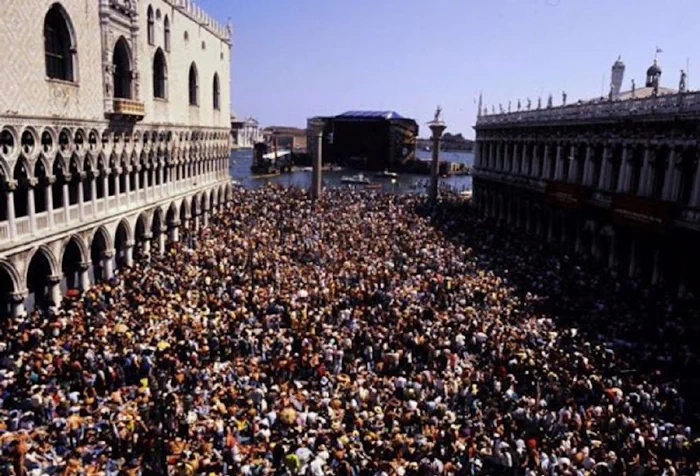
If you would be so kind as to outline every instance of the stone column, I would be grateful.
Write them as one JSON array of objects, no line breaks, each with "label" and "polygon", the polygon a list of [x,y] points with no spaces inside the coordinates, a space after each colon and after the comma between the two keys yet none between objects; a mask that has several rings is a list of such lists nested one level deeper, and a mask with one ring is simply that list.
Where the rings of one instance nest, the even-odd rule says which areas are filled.
[{"label": "stone column", "polygon": [[207,205],[203,207],[202,214],[202,226],[205,228],[209,226],[209,210],[208,205]]},{"label": "stone column", "polygon": [[91,262],[84,262],[79,264],[79,272],[80,290],[84,292],[90,288],[90,284],[89,271],[91,266]]},{"label": "stone column", "polygon": [[160,231],[158,233],[158,256],[162,258],[165,254],[166,246],[166,235],[164,232]]},{"label": "stone column", "polygon": [[17,182],[14,180],[9,180],[7,183],[6,195],[7,205],[7,210],[9,233],[11,239],[15,238],[17,234],[16,225],[16,219],[14,201],[14,192],[17,187]]},{"label": "stone column", "polygon": [[520,164],[520,174],[523,175],[529,175],[529,166],[527,158],[528,158],[527,155],[529,147],[529,143],[525,142],[527,143],[523,143],[523,147],[521,159]]},{"label": "stone column", "polygon": [[125,184],[125,188],[124,193],[126,197],[126,206],[129,207],[130,205],[131,200],[130,193],[130,172],[132,167],[128,166],[125,171],[126,175]]},{"label": "stone column", "polygon": [[84,219],[84,193],[82,183],[86,176],[85,172],[79,172],[78,191],[78,200],[79,220],[82,222]]},{"label": "stone column", "polygon": [[563,179],[563,147],[561,144],[557,144],[556,149],[555,175],[554,179],[558,181]]},{"label": "stone column", "polygon": [[639,195],[644,196],[648,196],[650,191],[649,189],[649,185],[651,177],[651,151],[648,145],[645,149],[643,164],[641,171],[641,184],[639,192]]},{"label": "stone column", "polygon": [[693,180],[692,191],[691,197],[690,204],[695,207],[700,207],[700,163],[698,163]]},{"label": "stone column", "polygon": [[594,147],[590,144],[587,144],[583,175],[582,183],[589,186],[592,185],[592,180],[593,158],[593,151]]},{"label": "stone column", "polygon": [[551,166],[550,147],[551,147],[549,143],[545,143],[544,148],[544,160],[543,164],[544,170],[540,171],[540,174],[543,179],[550,179],[549,173]]},{"label": "stone column", "polygon": [[607,144],[604,147],[603,154],[601,160],[601,171],[597,186],[601,190],[608,190],[610,181],[610,156],[609,158],[610,150]]},{"label": "stone column", "polygon": [[136,243],[132,240],[126,242],[125,253],[125,264],[128,268],[133,266],[133,252],[135,244]]},{"label": "stone column", "polygon": [[54,225],[53,206],[53,201],[52,186],[55,182],[55,176],[47,176],[46,181],[46,193],[45,191],[46,199],[46,206],[48,222],[49,229],[53,229]]},{"label": "stone column", "polygon": [[27,195],[28,211],[29,229],[32,234],[36,232],[36,211],[34,193],[34,188],[37,186],[38,182],[36,178],[30,178],[28,181]]},{"label": "stone column", "polygon": [[179,234],[179,228],[181,224],[180,220],[175,220],[172,224],[170,230],[170,240],[174,243],[176,243],[180,241]]},{"label": "stone column", "polygon": [[121,201],[120,196],[121,192],[120,187],[120,176],[121,178],[122,169],[117,167],[116,171],[115,182],[115,194],[117,206],[119,207]]},{"label": "stone column", "polygon": [[541,145],[537,143],[533,145],[532,150],[531,166],[530,171],[530,176],[535,178],[539,178],[541,174],[540,165],[540,159],[539,161],[541,150]]},{"label": "stone column", "polygon": [[674,201],[674,189],[676,174],[675,160],[676,154],[675,150],[671,149],[667,160],[668,160],[664,183],[662,193],[662,199],[668,201]]},{"label": "stone column", "polygon": [[56,311],[60,307],[62,300],[62,293],[60,288],[61,278],[63,278],[59,275],[55,275],[47,277],[47,281],[49,289],[49,294],[52,305],[49,307]]},{"label": "stone column", "polygon": [[618,193],[625,193],[629,190],[630,170],[629,151],[629,147],[625,144],[623,147],[621,162],[621,168],[619,177],[616,185],[616,189]]},{"label": "stone column", "polygon": [[312,183],[311,195],[313,200],[317,200],[320,199],[322,192],[322,165],[323,143],[323,128],[316,133],[317,141],[317,149],[316,154],[313,158]]},{"label": "stone column", "polygon": [[97,209],[97,188],[96,183],[97,177],[96,177],[93,172],[92,177],[89,177],[91,189],[91,197],[93,212],[93,216],[96,217],[98,212]]},{"label": "stone column", "polygon": [[114,266],[113,259],[116,253],[114,249],[109,250],[105,250],[103,254],[103,261],[104,277],[106,281],[113,277],[114,270]]},{"label": "stone column", "polygon": [[103,186],[103,190],[104,194],[103,195],[104,209],[105,213],[108,213],[108,208],[107,204],[109,196],[109,189],[108,185],[109,181],[109,175],[111,174],[111,170],[105,167],[102,174]]},{"label": "stone column", "polygon": [[65,216],[65,223],[68,223],[70,219],[70,214],[69,210],[70,206],[69,193],[69,183],[72,177],[69,173],[64,176],[64,182],[62,187],[63,201],[63,208]]},{"label": "stone column", "polygon": [[520,161],[521,149],[522,145],[519,143],[515,143],[513,147],[510,164],[509,173],[514,174],[519,173],[520,167]]},{"label": "stone column", "polygon": [[142,250],[143,255],[147,257],[150,256],[151,248],[151,240],[153,237],[152,233],[146,232],[148,233],[144,233],[143,237]]},{"label": "stone column", "polygon": [[13,318],[23,317],[27,315],[26,314],[25,302],[28,295],[28,291],[26,290],[10,293],[11,313]]}]

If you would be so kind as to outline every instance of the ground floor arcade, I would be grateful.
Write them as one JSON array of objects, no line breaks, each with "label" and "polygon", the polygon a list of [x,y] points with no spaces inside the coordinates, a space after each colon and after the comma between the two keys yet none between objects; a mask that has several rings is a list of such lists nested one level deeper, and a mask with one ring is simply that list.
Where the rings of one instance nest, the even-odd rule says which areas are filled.
[{"label": "ground floor arcade", "polygon": [[156,205],[63,233],[55,238],[49,238],[16,250],[12,250],[0,256],[0,315],[21,315],[36,308],[49,308],[58,306],[66,293],[84,291],[93,284],[109,280],[117,269],[132,266],[135,260],[144,259],[154,254],[164,254],[171,244],[181,241],[182,237],[193,240],[199,230],[208,226],[210,218],[223,210],[231,199],[233,191],[231,186],[220,183],[205,190],[171,200],[161,202]]},{"label": "ground floor arcade", "polygon": [[608,209],[591,206],[574,206],[564,203],[551,203],[542,193],[509,187],[503,184],[480,181],[474,186],[474,203],[480,215],[500,226],[521,231],[581,255],[621,276],[625,276],[655,285],[668,287],[677,291],[680,296],[700,296],[700,252],[696,246],[700,233],[672,221],[665,226],[637,226],[620,220]]}]

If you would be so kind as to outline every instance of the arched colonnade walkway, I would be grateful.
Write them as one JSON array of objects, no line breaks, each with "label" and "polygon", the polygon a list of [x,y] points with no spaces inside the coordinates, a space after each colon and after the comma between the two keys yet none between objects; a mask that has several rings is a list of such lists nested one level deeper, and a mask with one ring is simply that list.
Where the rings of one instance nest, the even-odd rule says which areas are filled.
[{"label": "arched colonnade walkway", "polygon": [[208,226],[210,217],[221,212],[231,200],[234,188],[230,185],[222,185],[130,214],[119,217],[86,230],[78,231],[42,245],[7,257],[0,257],[0,316],[18,316],[35,309],[58,307],[65,293],[86,291],[92,284],[109,280],[117,269],[132,266],[135,259],[144,259],[154,254],[163,255],[171,243],[179,242],[181,228],[188,230],[191,235]]}]

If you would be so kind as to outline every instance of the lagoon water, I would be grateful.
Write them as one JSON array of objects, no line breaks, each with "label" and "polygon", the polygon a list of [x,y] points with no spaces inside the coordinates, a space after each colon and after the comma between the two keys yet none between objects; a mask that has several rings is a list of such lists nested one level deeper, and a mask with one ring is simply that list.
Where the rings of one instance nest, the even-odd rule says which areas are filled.
[{"label": "lagoon water", "polygon": [[[273,177],[256,178],[252,176],[250,169],[252,158],[252,149],[240,149],[232,151],[230,159],[230,174],[233,179],[238,181],[244,186],[250,188],[257,188],[270,183],[307,188],[311,185],[312,172],[299,170]],[[403,193],[424,193],[429,179],[429,175],[401,174],[393,183],[391,179],[374,177],[372,173],[368,175],[373,182],[382,183],[382,190]],[[341,182],[342,176],[357,174],[356,170],[347,169],[340,171],[323,171],[323,187],[331,188],[349,186]],[[459,191],[472,189],[472,180],[470,176],[454,176],[440,179],[440,183],[447,185]],[[472,165],[474,157],[473,152],[441,152],[440,159]],[[430,152],[420,150],[416,153],[420,159],[430,159]]]}]

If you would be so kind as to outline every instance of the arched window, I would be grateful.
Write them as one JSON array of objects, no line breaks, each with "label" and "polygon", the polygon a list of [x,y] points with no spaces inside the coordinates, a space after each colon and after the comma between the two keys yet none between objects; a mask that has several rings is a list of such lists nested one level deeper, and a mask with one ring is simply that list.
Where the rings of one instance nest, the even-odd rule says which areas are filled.
[{"label": "arched window", "polygon": [[117,42],[113,54],[114,76],[114,98],[120,98],[131,99],[132,95],[131,90],[131,64],[129,47],[123,36]]},{"label": "arched window", "polygon": [[189,101],[190,105],[199,105],[199,93],[198,76],[197,69],[195,63],[192,63],[189,72]]},{"label": "arched window", "polygon": [[154,97],[164,99],[167,97],[167,70],[165,56],[162,50],[159,47],[154,56],[153,69],[153,79]]},{"label": "arched window", "polygon": [[215,73],[213,80],[213,106],[215,110],[220,110],[220,86],[218,73]]},{"label": "arched window", "polygon": [[169,18],[168,15],[165,15],[164,20],[164,45],[165,51],[169,52],[170,50],[170,35],[171,35]]},{"label": "arched window", "polygon": [[147,31],[148,43],[153,46],[155,42],[155,31],[154,14],[152,6],[149,5],[147,12],[147,20],[148,24],[147,27]]},{"label": "arched window", "polygon": [[58,4],[54,4],[49,10],[45,17],[44,28],[46,71],[49,78],[67,81],[75,81],[74,66],[74,57],[76,52],[72,34],[72,29],[68,15],[62,7]]}]

